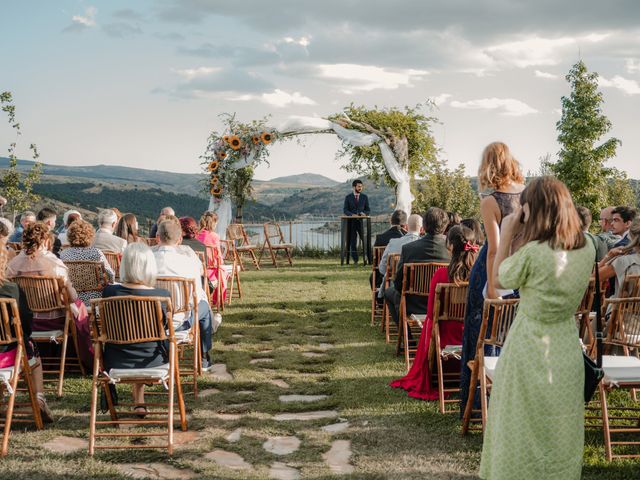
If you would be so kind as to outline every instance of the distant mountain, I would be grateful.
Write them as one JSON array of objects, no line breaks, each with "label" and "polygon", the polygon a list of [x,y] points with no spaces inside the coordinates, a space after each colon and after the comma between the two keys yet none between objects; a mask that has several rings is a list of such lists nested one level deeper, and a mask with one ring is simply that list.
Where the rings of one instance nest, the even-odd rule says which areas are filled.
[{"label": "distant mountain", "polygon": [[[341,183],[322,175],[311,173],[302,173],[304,174],[293,175],[274,178],[266,182],[270,183],[296,185],[308,185],[316,187],[331,187]],[[260,182],[260,181],[257,180],[253,183]]]}]

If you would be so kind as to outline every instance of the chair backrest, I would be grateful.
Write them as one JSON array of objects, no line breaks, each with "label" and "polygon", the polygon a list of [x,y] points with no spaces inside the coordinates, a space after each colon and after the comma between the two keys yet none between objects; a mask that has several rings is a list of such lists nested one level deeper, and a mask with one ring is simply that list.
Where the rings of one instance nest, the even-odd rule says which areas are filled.
[{"label": "chair backrest", "polygon": [[8,242],[7,245],[10,248],[18,252],[22,249],[22,244],[18,242]]},{"label": "chair backrest", "polygon": [[210,245],[205,245],[205,251],[201,253],[205,256],[203,258],[204,264],[207,269],[215,269],[220,268],[221,264],[221,259],[219,255],[218,250],[214,247]]},{"label": "chair backrest", "polygon": [[87,261],[64,261],[67,267],[70,280],[74,287],[78,293],[91,292],[101,292],[108,284],[108,278],[103,262]]},{"label": "chair backrest", "polygon": [[23,340],[19,313],[16,300],[12,298],[0,298],[0,345],[9,345],[17,342],[21,344]]},{"label": "chair backrest", "polygon": [[383,254],[386,247],[384,246],[375,246],[373,247],[372,268],[375,273],[377,271]]},{"label": "chair backrest", "polygon": [[436,262],[426,262],[422,263],[408,263],[403,265],[403,279],[402,294],[406,295],[423,296],[428,297],[429,293],[430,285],[433,275],[438,268],[445,267],[449,264],[446,263]]},{"label": "chair backrest", "polygon": [[519,299],[485,299],[483,304],[482,323],[478,343],[483,342],[487,345],[491,345],[495,347],[502,347],[507,337],[508,333],[516,315],[519,303]]},{"label": "chair backrest", "polygon": [[25,275],[16,277],[11,280],[16,282],[25,294],[29,309],[33,312],[41,313],[68,308],[68,300],[63,278],[50,276]]},{"label": "chair backrest", "polygon": [[285,243],[284,237],[279,223],[272,222],[268,222],[263,224],[265,238],[270,245],[276,245],[281,243]]},{"label": "chair backrest", "polygon": [[102,251],[113,270],[116,277],[119,277],[119,271],[121,259],[121,254],[117,252],[109,251]]},{"label": "chair backrest", "polygon": [[246,237],[243,226],[242,224],[230,224],[227,228],[227,240],[234,241],[240,240],[238,241],[244,242]]},{"label": "chair backrest", "polygon": [[[171,299],[164,297],[154,297],[122,296],[97,299],[91,299],[92,333],[94,341],[101,343],[126,344],[166,340],[175,341],[174,330],[172,320],[172,308]],[[165,326],[163,319],[163,305],[165,306],[167,321]],[[99,316],[94,315],[99,310]]]},{"label": "chair backrest", "polygon": [[618,297],[640,297],[640,274],[634,274],[632,275],[626,275],[623,284],[620,289]]},{"label": "chair backrest", "polygon": [[464,322],[467,303],[468,282],[461,282],[460,284],[450,283],[441,283],[436,286],[434,304],[433,317],[434,323],[438,321],[455,321]]},{"label": "chair backrest", "polygon": [[386,283],[385,287],[388,287],[395,278],[395,274],[397,270],[397,266],[400,258],[400,253],[396,254],[392,254],[388,256],[386,275]]},{"label": "chair backrest", "polygon": [[174,315],[180,313],[188,314],[197,307],[197,299],[195,279],[191,279],[182,277],[158,277],[156,281],[156,287],[165,289],[171,293],[172,312]]},{"label": "chair backrest", "polygon": [[588,315],[591,311],[595,297],[595,279],[593,276],[590,280],[584,295],[583,296],[580,304],[577,309],[575,314],[577,319],[581,318],[584,314]]},{"label": "chair backrest", "polygon": [[611,304],[612,306],[610,321],[610,333],[604,342],[636,349],[640,348],[640,297],[625,297],[623,298],[612,298],[606,300],[607,304]]}]

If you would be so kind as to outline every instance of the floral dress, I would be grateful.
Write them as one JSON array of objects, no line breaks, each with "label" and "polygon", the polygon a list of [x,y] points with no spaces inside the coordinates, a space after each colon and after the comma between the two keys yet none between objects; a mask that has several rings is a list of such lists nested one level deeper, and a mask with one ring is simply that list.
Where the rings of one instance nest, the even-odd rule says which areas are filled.
[{"label": "floral dress", "polygon": [[520,302],[518,311],[497,364],[490,401],[479,476],[485,479],[554,480],[580,479],[584,439],[584,370],[581,347],[574,315],[587,287],[595,259],[594,245],[587,241],[585,247],[570,251],[554,250],[546,243],[534,241],[525,245],[500,265],[499,280],[502,287],[520,290]]}]

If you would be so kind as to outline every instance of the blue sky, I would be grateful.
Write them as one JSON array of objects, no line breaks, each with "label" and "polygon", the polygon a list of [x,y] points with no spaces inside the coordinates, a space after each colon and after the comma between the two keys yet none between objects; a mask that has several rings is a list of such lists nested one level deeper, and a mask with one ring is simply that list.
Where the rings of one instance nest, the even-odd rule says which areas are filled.
[{"label": "blue sky", "polygon": [[[219,113],[234,112],[245,121],[271,114],[274,127],[293,115],[326,116],[351,103],[384,106],[414,105],[432,97],[439,106],[433,113],[442,122],[433,128],[443,158],[452,166],[464,163],[469,174],[475,174],[483,146],[496,139],[507,142],[526,170],[537,170],[540,156],[557,153],[555,122],[559,119],[560,97],[569,91],[563,76],[580,57],[601,76],[600,86],[606,100],[604,110],[614,125],[611,133],[623,141],[613,165],[640,179],[640,136],[636,135],[640,90],[640,2],[630,0],[594,1],[483,1],[459,0],[454,2],[365,0],[275,1],[267,3],[255,0],[230,2],[198,0],[116,1],[3,1],[3,40],[0,44],[0,90],[12,90],[23,130],[20,152],[26,157],[28,143],[37,142],[44,162],[69,165],[115,164],[182,172],[197,172],[209,131],[221,128]],[[341,180],[348,177],[334,157],[340,143],[332,136],[311,136],[300,145],[292,142],[271,147],[270,167],[260,166],[255,176],[263,179],[306,172],[320,173]],[[0,129],[0,145],[7,145],[14,137],[5,126]]]}]

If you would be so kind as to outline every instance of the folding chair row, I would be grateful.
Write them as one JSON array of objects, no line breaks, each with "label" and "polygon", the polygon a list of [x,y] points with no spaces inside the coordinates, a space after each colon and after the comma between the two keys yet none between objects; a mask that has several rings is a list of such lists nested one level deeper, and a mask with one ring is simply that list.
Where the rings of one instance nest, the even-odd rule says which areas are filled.
[{"label": "folding chair row", "polygon": [[[373,246],[373,252],[371,282],[371,326],[375,326],[377,321],[383,322],[384,310],[383,302],[379,301],[377,297],[378,293],[378,279],[383,277],[382,276],[378,269],[382,256],[386,247],[384,246]],[[379,288],[383,288],[382,284]]]}]

